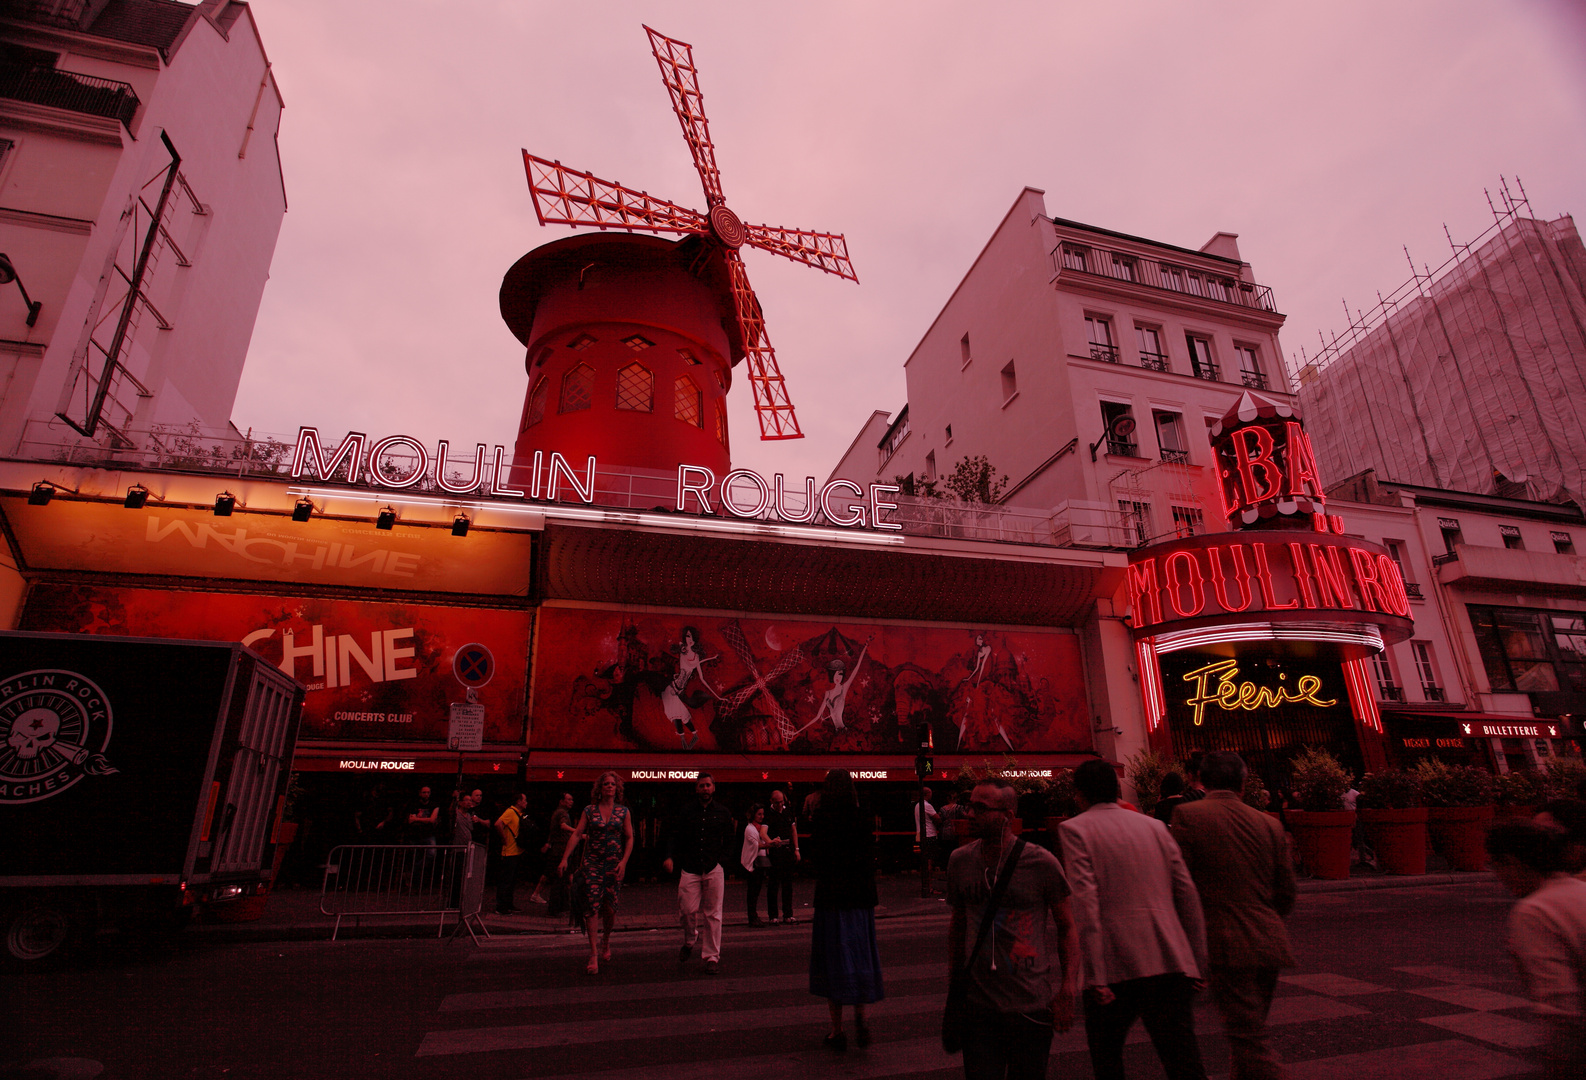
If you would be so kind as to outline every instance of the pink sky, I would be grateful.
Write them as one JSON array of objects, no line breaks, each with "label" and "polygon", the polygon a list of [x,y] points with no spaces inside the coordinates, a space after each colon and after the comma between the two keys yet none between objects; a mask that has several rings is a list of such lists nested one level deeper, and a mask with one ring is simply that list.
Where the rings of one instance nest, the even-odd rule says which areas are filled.
[{"label": "pink sky", "polygon": [[894,411],[906,401],[902,364],[1023,186],[1045,188],[1048,213],[1191,248],[1226,229],[1289,318],[1281,338],[1289,358],[1343,324],[1341,297],[1362,308],[1409,277],[1403,250],[1434,266],[1449,255],[1443,224],[1464,241],[1492,221],[1482,191],[1518,174],[1539,217],[1586,212],[1586,16],[1573,0],[1331,0],[1327,3],[831,2],[785,5],[621,2],[600,5],[428,0],[253,0],[286,107],[280,139],[289,206],[234,415],[238,427],[293,434],[300,424],[511,446],[526,384],[522,349],[499,318],[500,278],[522,253],[570,232],[537,224],[522,172],[520,148],[700,209],[705,201],[640,23],[693,44],[728,202],[744,220],[845,233],[860,285],[749,248],[744,252],[806,439],[762,444],[741,376],[729,404],[736,466],[824,477],[872,410]]}]

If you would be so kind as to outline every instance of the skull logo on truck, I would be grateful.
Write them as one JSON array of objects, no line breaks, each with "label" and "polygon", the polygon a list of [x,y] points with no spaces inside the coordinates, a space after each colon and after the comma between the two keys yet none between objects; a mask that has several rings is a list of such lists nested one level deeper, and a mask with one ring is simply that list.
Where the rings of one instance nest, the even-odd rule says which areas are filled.
[{"label": "skull logo on truck", "polygon": [[58,669],[38,669],[0,678],[0,806],[41,801],[66,791],[85,776],[106,776],[118,771],[105,757],[112,729],[112,705],[97,684],[77,672]]}]

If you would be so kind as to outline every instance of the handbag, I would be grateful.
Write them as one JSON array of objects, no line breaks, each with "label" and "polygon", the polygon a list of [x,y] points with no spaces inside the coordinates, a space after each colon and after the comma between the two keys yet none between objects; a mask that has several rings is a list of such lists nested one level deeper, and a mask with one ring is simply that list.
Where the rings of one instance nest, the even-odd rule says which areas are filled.
[{"label": "handbag", "polygon": [[941,1038],[943,1050],[950,1055],[961,1052],[963,1032],[967,1021],[969,973],[988,935],[1026,843],[1021,837],[1016,842],[1008,856],[1007,871],[999,877],[989,897],[983,914],[975,944],[967,961],[951,973],[948,993],[941,1024]]}]

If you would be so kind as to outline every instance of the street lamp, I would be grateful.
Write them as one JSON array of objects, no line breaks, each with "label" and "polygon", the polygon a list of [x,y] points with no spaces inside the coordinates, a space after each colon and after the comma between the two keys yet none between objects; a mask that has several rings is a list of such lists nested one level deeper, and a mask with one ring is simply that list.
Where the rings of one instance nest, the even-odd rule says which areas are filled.
[{"label": "street lamp", "polygon": [[42,306],[42,302],[31,300],[18,274],[14,265],[6,254],[0,252],[0,287],[14,282],[21,292],[28,312],[26,320],[26,325],[31,328],[35,325]]}]

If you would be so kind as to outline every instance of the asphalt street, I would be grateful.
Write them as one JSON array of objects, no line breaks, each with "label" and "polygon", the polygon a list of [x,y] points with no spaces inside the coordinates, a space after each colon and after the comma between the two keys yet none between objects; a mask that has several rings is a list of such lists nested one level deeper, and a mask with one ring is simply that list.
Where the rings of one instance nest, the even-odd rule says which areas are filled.
[{"label": "asphalt street", "polygon": [[[8,1037],[1,1052],[11,1063],[73,1057],[103,1064],[103,1078],[161,1077],[236,1080],[254,1077],[528,1078],[753,1077],[950,1077],[962,1074],[936,1043],[944,980],[945,911],[879,923],[888,995],[873,1011],[874,1046],[837,1055],[821,1049],[826,1007],[806,991],[808,932],[804,925],[760,930],[728,925],[719,975],[678,961],[675,930],[643,930],[616,936],[613,959],[597,977],[585,975],[583,940],[564,935],[499,936],[488,943],[390,938],[225,944],[197,935],[125,943],[63,970],[5,977]],[[1502,944],[1507,897],[1489,880],[1456,885],[1306,894],[1290,923],[1301,965],[1285,975],[1274,1011],[1275,1044],[1297,1080],[1481,1080],[1532,1075],[1537,1032]],[[1054,1043],[1052,1077],[1089,1077],[1082,1031],[1074,1030]],[[1209,1070],[1226,1073],[1226,1045],[1206,1002],[1198,1025]],[[1129,1048],[1130,1077],[1162,1076],[1142,1031]]]}]

